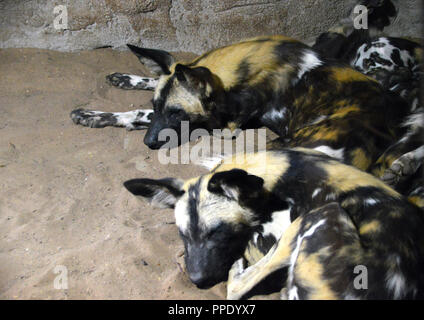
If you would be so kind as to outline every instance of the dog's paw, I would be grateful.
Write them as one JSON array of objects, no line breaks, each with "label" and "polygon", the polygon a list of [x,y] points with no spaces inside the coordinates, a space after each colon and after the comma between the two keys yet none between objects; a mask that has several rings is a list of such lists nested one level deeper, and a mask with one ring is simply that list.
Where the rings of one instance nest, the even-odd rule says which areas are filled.
[{"label": "dog's paw", "polygon": [[406,177],[415,173],[419,166],[415,158],[410,156],[409,154],[405,154],[393,162],[390,168],[386,169],[382,177],[382,180],[389,185],[394,186],[404,177]]},{"label": "dog's paw", "polygon": [[75,124],[79,124],[83,126],[94,128],[103,128],[107,126],[112,126],[116,125],[117,120],[115,116],[111,113],[104,112],[98,111],[93,111],[82,109],[81,108],[72,111],[70,115],[72,120]]},{"label": "dog's paw", "polygon": [[124,89],[133,89],[134,87],[130,82],[130,78],[128,75],[120,73],[114,73],[106,76],[106,81],[113,86],[118,87]]},{"label": "dog's paw", "polygon": [[157,79],[145,77],[141,77],[136,75],[125,74],[119,73],[114,73],[106,76],[106,81],[113,86],[123,89],[130,90],[154,90],[157,84]]}]

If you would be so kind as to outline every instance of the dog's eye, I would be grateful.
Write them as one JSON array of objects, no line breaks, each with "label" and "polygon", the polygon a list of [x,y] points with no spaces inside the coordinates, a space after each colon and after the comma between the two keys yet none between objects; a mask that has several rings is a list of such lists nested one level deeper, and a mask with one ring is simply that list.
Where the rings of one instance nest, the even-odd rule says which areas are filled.
[{"label": "dog's eye", "polygon": [[221,229],[221,224],[217,225],[219,226],[214,227],[214,228],[207,231],[206,236],[208,238],[210,238],[214,237],[219,236]]},{"label": "dog's eye", "polygon": [[174,118],[178,118],[176,119],[183,120],[181,119],[186,118],[186,112],[182,109],[172,108],[168,110],[170,116]]}]

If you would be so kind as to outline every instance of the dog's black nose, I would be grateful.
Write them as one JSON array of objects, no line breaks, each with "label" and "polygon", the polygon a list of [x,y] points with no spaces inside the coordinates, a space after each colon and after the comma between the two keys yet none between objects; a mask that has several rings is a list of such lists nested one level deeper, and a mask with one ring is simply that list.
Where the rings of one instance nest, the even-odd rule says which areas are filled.
[{"label": "dog's black nose", "polygon": [[146,145],[151,149],[156,150],[163,146],[165,142],[163,141],[158,141],[158,139],[153,138],[149,135],[146,134],[145,138],[144,136],[144,141],[145,145]]},{"label": "dog's black nose", "polygon": [[207,289],[213,286],[214,284],[214,282],[204,276],[202,273],[198,272],[199,273],[190,274],[190,280],[200,289]]}]

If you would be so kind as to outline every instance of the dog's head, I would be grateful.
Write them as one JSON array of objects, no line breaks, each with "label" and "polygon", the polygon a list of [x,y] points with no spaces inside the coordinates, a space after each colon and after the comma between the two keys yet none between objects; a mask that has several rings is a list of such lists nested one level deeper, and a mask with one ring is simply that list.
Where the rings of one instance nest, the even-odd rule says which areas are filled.
[{"label": "dog's head", "polygon": [[[147,49],[129,46],[131,50],[135,53],[142,63],[154,73],[160,77],[152,101],[154,109],[154,113],[148,130],[143,141],[150,149],[158,149],[166,143],[171,148],[181,144],[187,142],[192,131],[200,128],[208,130],[213,129],[217,124],[213,114],[214,105],[219,99],[222,86],[219,78],[211,72],[208,68],[192,66],[175,62],[174,56],[164,51],[160,50]],[[182,121],[188,121],[190,128],[183,128],[181,125]],[[175,137],[174,141],[167,141],[171,137]]]},{"label": "dog's head", "polygon": [[174,208],[176,223],[185,247],[185,256],[186,268],[191,281],[200,288],[207,288],[227,279],[229,269],[236,260],[241,257],[256,227],[268,213],[264,213],[264,208],[271,208],[270,194],[264,187],[264,180],[241,169],[234,169],[226,171],[213,173],[189,180],[185,182],[178,179],[171,178],[158,180],[144,179],[136,179],[127,181],[123,184],[132,194],[145,198],[154,206],[165,208]]}]

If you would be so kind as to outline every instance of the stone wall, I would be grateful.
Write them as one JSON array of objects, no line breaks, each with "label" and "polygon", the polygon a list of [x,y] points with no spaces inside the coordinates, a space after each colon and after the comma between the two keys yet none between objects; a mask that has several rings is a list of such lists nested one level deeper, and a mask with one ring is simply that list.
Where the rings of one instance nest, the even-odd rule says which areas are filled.
[{"label": "stone wall", "polygon": [[[208,49],[249,37],[267,34],[283,34],[303,40],[311,39],[334,24],[340,19],[347,16],[355,0],[92,0],[62,0],[58,1],[40,0],[0,0],[0,48],[15,47],[32,47],[52,49],[63,51],[74,51],[99,47],[109,45],[119,49],[124,48],[126,43],[175,51],[188,51],[199,53]],[[421,0],[403,0],[398,2],[400,13],[399,17],[388,31],[395,35],[418,36],[421,30]],[[65,5],[68,13],[68,28],[64,30],[55,30],[53,22],[56,16],[53,9],[58,5]]]}]

